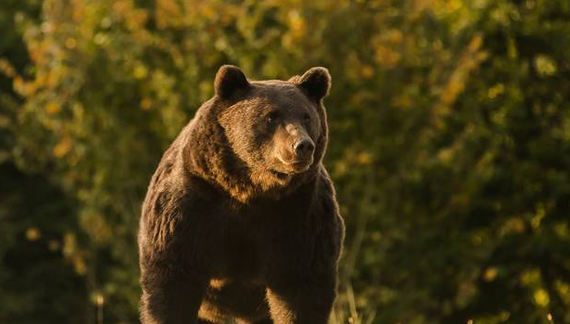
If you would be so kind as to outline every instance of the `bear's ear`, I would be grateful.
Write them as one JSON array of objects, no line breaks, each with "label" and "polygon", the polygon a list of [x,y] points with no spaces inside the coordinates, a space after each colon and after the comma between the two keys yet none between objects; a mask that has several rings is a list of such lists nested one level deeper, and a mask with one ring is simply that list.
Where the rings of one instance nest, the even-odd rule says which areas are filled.
[{"label": "bear's ear", "polygon": [[247,89],[250,85],[242,71],[238,67],[231,65],[224,65],[219,68],[215,78],[215,82],[214,86],[216,95],[217,95],[224,99],[229,99],[232,95],[238,91]]},{"label": "bear's ear", "polygon": [[294,77],[291,81],[301,88],[305,90],[309,97],[317,101],[319,101],[324,98],[328,94],[331,84],[331,77],[329,72],[326,68],[322,67],[314,67],[306,71],[301,77]]}]

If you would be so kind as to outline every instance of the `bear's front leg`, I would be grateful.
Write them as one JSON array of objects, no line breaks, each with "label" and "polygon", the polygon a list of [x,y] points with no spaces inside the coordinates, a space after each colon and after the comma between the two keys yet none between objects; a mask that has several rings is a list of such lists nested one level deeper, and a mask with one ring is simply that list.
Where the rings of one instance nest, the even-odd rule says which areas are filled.
[{"label": "bear's front leg", "polygon": [[141,283],[143,292],[141,300],[141,322],[144,324],[161,324],[196,323],[198,310],[205,292],[207,280],[194,273],[188,273],[172,266],[158,265],[155,264],[146,266],[141,275]]},{"label": "bear's front leg", "polygon": [[336,296],[336,273],[332,271],[329,273],[318,276],[301,277],[292,275],[274,279],[267,289],[267,298],[270,308],[271,316],[275,324],[327,324]]}]

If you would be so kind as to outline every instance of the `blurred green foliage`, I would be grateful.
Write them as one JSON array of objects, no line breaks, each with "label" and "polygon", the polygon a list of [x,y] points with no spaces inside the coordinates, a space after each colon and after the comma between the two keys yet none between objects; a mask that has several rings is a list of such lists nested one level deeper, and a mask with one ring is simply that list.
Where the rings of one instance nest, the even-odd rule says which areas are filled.
[{"label": "blurred green foliage", "polygon": [[0,6],[0,248],[0,323],[96,323],[96,311],[103,309],[103,323],[136,323],[139,291],[136,240],[138,217],[143,194],[163,151],[204,101],[212,95],[213,74],[222,63],[238,64],[251,79],[288,78],[318,64],[329,68],[333,77],[332,93],[325,101],[330,117],[331,139],[326,163],[335,181],[348,232],[341,268],[340,294],[331,323],[570,323],[570,3],[566,0],[379,0],[375,1],[279,0],[256,1],[128,0],[2,0]]}]

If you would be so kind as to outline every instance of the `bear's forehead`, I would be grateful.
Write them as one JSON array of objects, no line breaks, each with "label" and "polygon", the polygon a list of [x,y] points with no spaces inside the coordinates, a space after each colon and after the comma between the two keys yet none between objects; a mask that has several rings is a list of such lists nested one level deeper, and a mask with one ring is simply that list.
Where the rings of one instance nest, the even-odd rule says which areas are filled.
[{"label": "bear's forehead", "polygon": [[255,81],[251,83],[254,89],[254,92],[262,94],[264,93],[268,95],[297,94],[301,94],[301,92],[297,86],[291,83],[286,81],[276,80],[267,80],[265,81]]},{"label": "bear's forehead", "polygon": [[252,103],[256,103],[264,105],[275,105],[292,109],[296,107],[304,106],[309,103],[308,99],[299,88],[295,85],[285,81],[275,80],[270,80],[266,81],[258,81],[252,82],[253,88],[250,99]]}]

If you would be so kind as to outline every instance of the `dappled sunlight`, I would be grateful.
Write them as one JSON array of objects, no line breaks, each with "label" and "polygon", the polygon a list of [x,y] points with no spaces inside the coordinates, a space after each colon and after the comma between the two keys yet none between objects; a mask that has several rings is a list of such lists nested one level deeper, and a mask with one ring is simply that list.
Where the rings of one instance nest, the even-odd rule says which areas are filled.
[{"label": "dappled sunlight", "polygon": [[142,198],[161,155],[203,102],[212,96],[214,74],[223,63],[237,65],[252,79],[284,79],[315,66],[326,66],[332,74],[331,94],[325,100],[331,134],[325,163],[334,181],[347,232],[340,268],[339,295],[329,324],[570,323],[570,101],[570,7],[566,0],[484,0],[326,1],[271,0],[263,1],[5,0],[0,5],[0,180],[0,323],[137,323],[140,292],[136,240]]}]

